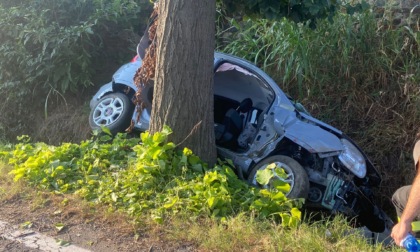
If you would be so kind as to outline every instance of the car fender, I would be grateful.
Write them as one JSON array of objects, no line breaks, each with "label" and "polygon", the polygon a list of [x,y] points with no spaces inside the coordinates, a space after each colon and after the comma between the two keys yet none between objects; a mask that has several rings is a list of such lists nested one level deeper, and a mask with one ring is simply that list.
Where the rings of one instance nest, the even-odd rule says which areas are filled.
[{"label": "car fender", "polygon": [[273,110],[272,117],[273,115],[273,123],[274,127],[278,133],[288,139],[312,153],[324,153],[329,152],[342,151],[343,147],[341,141],[337,136],[315,124],[310,123],[300,119],[296,115],[296,111],[282,108],[281,106],[276,106]]},{"label": "car fender", "polygon": [[137,90],[137,88],[134,82],[134,78],[135,74],[140,67],[142,61],[139,59],[134,62],[127,63],[122,66],[114,73],[113,78],[113,83],[118,84],[122,84],[127,86],[133,89],[133,90]]},{"label": "car fender", "polygon": [[98,101],[106,94],[112,92],[113,92],[113,84],[114,83],[110,82],[106,84],[105,84],[102,86],[100,88],[93,97],[90,102],[90,108],[93,109]]},{"label": "car fender", "polygon": [[137,59],[136,61],[125,64],[118,69],[114,74],[112,78],[112,81],[100,87],[100,88],[90,101],[90,106],[91,110],[95,106],[97,101],[102,98],[106,94],[115,91],[115,85],[124,85],[129,87],[136,91],[138,89],[134,83],[134,77],[136,72],[141,65],[142,62],[141,59]]},{"label": "car fender", "polygon": [[338,151],[342,151],[343,147],[340,139],[333,134],[328,132],[324,130],[318,126],[306,123],[299,120],[296,120],[291,126],[286,129],[285,133],[285,137],[296,143],[306,149],[312,153],[321,153]]},{"label": "car fender", "polygon": [[142,131],[143,132],[148,130],[149,128],[151,114],[151,110],[144,108],[141,112],[140,117],[138,117],[138,113],[137,109],[133,114],[132,121],[135,122],[134,127],[138,130]]},{"label": "car fender", "polygon": [[341,136],[343,135],[342,131],[341,131],[334,127],[313,117],[307,114],[303,113],[299,113],[299,115],[303,117],[306,120],[310,121],[315,124],[321,127],[321,128],[325,128],[326,130],[330,131],[339,136]]}]

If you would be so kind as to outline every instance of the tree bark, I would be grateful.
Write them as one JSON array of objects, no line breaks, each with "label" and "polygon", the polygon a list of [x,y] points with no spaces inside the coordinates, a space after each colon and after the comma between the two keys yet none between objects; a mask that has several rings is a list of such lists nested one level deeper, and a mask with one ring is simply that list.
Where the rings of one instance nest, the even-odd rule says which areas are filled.
[{"label": "tree bark", "polygon": [[213,69],[215,34],[215,0],[159,0],[159,15],[157,35],[158,39],[156,70],[153,102],[152,107],[150,131],[153,133],[161,130],[165,124],[171,127],[174,133],[168,139],[181,147],[188,147],[204,161],[212,165],[216,162],[216,152],[214,132],[213,101]]}]

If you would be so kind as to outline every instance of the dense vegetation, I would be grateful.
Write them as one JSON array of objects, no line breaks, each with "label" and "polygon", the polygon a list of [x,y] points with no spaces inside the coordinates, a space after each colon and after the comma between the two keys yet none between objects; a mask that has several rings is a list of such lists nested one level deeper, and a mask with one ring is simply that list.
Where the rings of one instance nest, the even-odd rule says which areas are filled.
[{"label": "dense vegetation", "polygon": [[[116,172],[127,181],[137,172],[136,164],[131,164],[119,155],[138,156],[138,152],[127,149],[119,154],[114,152],[123,146],[134,147],[137,140],[118,139],[101,142],[91,140],[87,117],[89,100],[100,85],[110,80],[111,74],[121,64],[131,58],[151,9],[149,1],[112,0],[99,0],[21,1],[0,0],[0,94],[3,98],[0,102],[0,142],[14,142],[17,136],[28,134],[35,143],[20,143],[13,148],[17,164],[39,167],[30,174],[16,168],[13,173],[46,188],[63,191],[77,192],[88,199],[98,199],[105,203],[115,203],[129,211],[140,211],[144,206],[129,210],[127,204],[136,184],[132,183],[133,188],[116,186],[125,192],[110,190],[111,184],[117,182],[112,175]],[[383,175],[384,185],[380,190],[384,206],[392,213],[393,209],[389,204],[390,195],[400,185],[411,181],[413,175],[411,153],[414,135],[419,127],[420,115],[420,57],[419,19],[414,16],[403,26],[393,27],[391,11],[379,18],[371,8],[349,16],[338,12],[330,21],[318,21],[316,28],[283,20],[277,21],[262,19],[252,20],[236,16],[232,18],[219,8],[218,13],[218,49],[248,59],[262,68],[279,83],[282,89],[301,101],[314,116],[344,131],[359,143]],[[175,201],[159,194],[158,217],[183,201]],[[215,170],[211,170],[218,178],[230,179],[230,171],[224,163]],[[101,167],[95,162],[102,152],[107,152],[106,167]],[[38,154],[41,149],[48,155],[55,155],[56,163]],[[46,163],[55,168],[51,171],[39,169]],[[192,186],[181,180],[175,186]],[[211,206],[207,206],[204,212],[212,214]],[[204,184],[204,173],[200,174],[198,179]],[[182,173],[180,179],[192,176]],[[99,175],[105,181],[98,183]],[[172,193],[182,189],[174,187]],[[124,172],[122,167],[132,167]],[[82,166],[90,162],[91,167]],[[30,163],[25,160],[31,155]],[[73,176],[64,175],[71,171]],[[33,164],[34,159],[41,163]]]},{"label": "dense vegetation", "polygon": [[[174,144],[166,141],[170,128],[163,131],[152,136],[146,133],[141,135],[142,144],[139,144],[140,138],[133,137],[127,138],[125,134],[120,134],[113,138],[105,134],[97,135],[93,138],[79,143],[67,143],[57,146],[48,145],[41,142],[33,143],[28,136],[21,136],[17,144],[0,146],[0,201],[10,202],[10,200],[31,195],[32,203],[37,202],[35,208],[52,207],[61,209],[74,208],[69,202],[80,197],[89,202],[90,216],[93,212],[100,214],[96,209],[98,205],[108,206],[108,212],[122,212],[128,215],[134,232],[157,229],[159,238],[169,242],[179,243],[183,241],[205,251],[293,251],[300,250],[323,251],[398,251],[395,247],[387,247],[381,244],[373,245],[362,236],[362,232],[352,228],[342,216],[315,222],[310,215],[301,216],[301,201],[285,199],[283,192],[289,189],[280,184],[270,190],[251,187],[237,178],[228,163],[220,163],[213,168],[206,167],[189,149],[177,150]],[[34,187],[42,191],[51,191],[62,198],[59,206],[43,205],[45,200],[36,200],[38,194],[30,194]],[[266,170],[259,173],[258,179],[261,184],[269,180],[273,173]],[[10,176],[16,180],[24,180],[27,185],[10,182]],[[281,176],[283,170],[271,166]],[[55,225],[62,228],[66,225],[64,221]],[[137,233],[132,239],[138,240]]]},{"label": "dense vegetation", "polygon": [[[178,151],[173,143],[165,141],[172,130],[167,128],[162,132],[151,135],[142,132],[141,138],[127,138],[122,133],[113,138],[108,135],[99,136],[94,140],[83,141],[79,144],[66,143],[56,147],[40,143],[30,143],[28,136],[23,136],[20,143],[0,153],[0,159],[15,167],[10,171],[16,181],[23,178],[32,185],[59,193],[74,193],[90,201],[109,205],[112,209],[125,211],[131,215],[134,220],[142,220],[146,214],[159,223],[163,222],[165,216],[184,211],[189,215],[198,217],[202,215],[225,219],[228,217],[243,213],[260,218],[271,218],[280,220],[284,227],[296,226],[301,220],[300,208],[302,204],[302,200],[291,200],[286,198],[284,193],[289,191],[290,187],[287,183],[278,181],[277,185],[269,190],[253,188],[237,177],[228,163],[221,163],[210,169],[188,149]],[[266,186],[273,175],[270,170],[259,172],[258,181]],[[287,176],[281,168],[271,167],[280,176]]]},{"label": "dense vegetation", "polygon": [[[86,128],[79,125],[84,117],[81,105],[87,103],[86,94],[93,83],[108,81],[111,76],[101,77],[105,73],[113,71],[120,65],[128,60],[134,53],[139,31],[143,30],[151,8],[149,0],[134,1],[130,0],[115,1],[105,0],[86,1],[60,0],[33,1],[25,0],[16,1],[0,0],[0,7],[0,70],[0,95],[5,98],[0,101],[0,140],[14,141],[16,136],[27,133],[57,143],[62,140],[69,141],[78,136],[87,137]],[[48,126],[58,131],[67,130],[67,134],[54,134]]]}]

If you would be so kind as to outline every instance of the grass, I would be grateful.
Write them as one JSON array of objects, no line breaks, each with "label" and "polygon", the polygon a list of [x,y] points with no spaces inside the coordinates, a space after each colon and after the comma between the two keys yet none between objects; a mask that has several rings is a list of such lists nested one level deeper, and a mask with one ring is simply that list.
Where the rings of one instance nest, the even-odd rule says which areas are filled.
[{"label": "grass", "polygon": [[314,222],[305,222],[297,228],[293,229],[285,229],[275,223],[268,221],[258,221],[254,219],[239,215],[226,221],[225,223],[219,223],[210,219],[206,219],[199,222],[192,222],[185,219],[175,220],[172,224],[171,230],[175,228],[173,237],[180,239],[187,239],[196,243],[205,251],[397,251],[397,248],[386,248],[379,245],[375,246],[369,244],[361,234],[354,231],[342,217],[338,216],[330,220]]},{"label": "grass", "polygon": [[[144,235],[145,231],[149,237],[154,237],[162,242],[173,244],[183,244],[187,247],[194,247],[196,251],[403,251],[396,247],[384,247],[380,244],[372,245],[359,233],[352,229],[346,220],[340,216],[315,222],[311,217],[307,216],[301,225],[295,228],[285,228],[273,221],[257,219],[247,214],[240,214],[222,221],[206,216],[191,217],[188,213],[181,211],[167,219],[162,224],[158,224],[148,217],[144,219],[139,223],[130,225],[129,219],[122,214],[112,211],[106,211],[107,207],[94,205],[71,194],[62,195],[36,190],[22,182],[14,182],[8,172],[11,168],[5,165],[0,165],[0,204],[7,204],[18,198],[31,204],[30,209],[58,209],[67,215],[76,216],[81,219],[81,223],[93,223],[97,221],[113,223],[114,233],[124,232]],[[140,238],[135,235],[134,240]]]}]

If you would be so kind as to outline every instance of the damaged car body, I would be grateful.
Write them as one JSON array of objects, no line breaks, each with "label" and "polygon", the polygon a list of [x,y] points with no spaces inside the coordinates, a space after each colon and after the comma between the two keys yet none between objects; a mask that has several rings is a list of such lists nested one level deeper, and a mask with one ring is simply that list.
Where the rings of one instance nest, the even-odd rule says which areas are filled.
[{"label": "damaged car body", "polygon": [[[291,189],[286,196],[293,198],[305,198],[305,205],[310,208],[326,210],[334,214],[339,213],[356,220],[360,226],[365,226],[373,232],[383,232],[389,230],[393,223],[376,203],[372,189],[379,186],[381,182],[380,175],[364,152],[348,137],[341,131],[311,116],[302,106],[286,95],[274,81],[263,71],[246,60],[231,55],[215,52],[214,57],[214,119],[218,157],[232,160],[239,177],[257,186],[256,172],[274,163],[285,170],[287,178],[274,177],[288,183]],[[133,83],[134,74],[141,65],[141,59],[136,57],[133,61],[123,66],[115,73],[111,82],[101,87],[91,100],[90,126],[95,129],[105,125],[114,133],[124,131],[134,120],[134,128],[140,131],[148,130],[150,118],[150,106],[142,110],[139,120],[131,100],[137,87]],[[148,94],[145,98],[151,100],[152,94]]]}]

